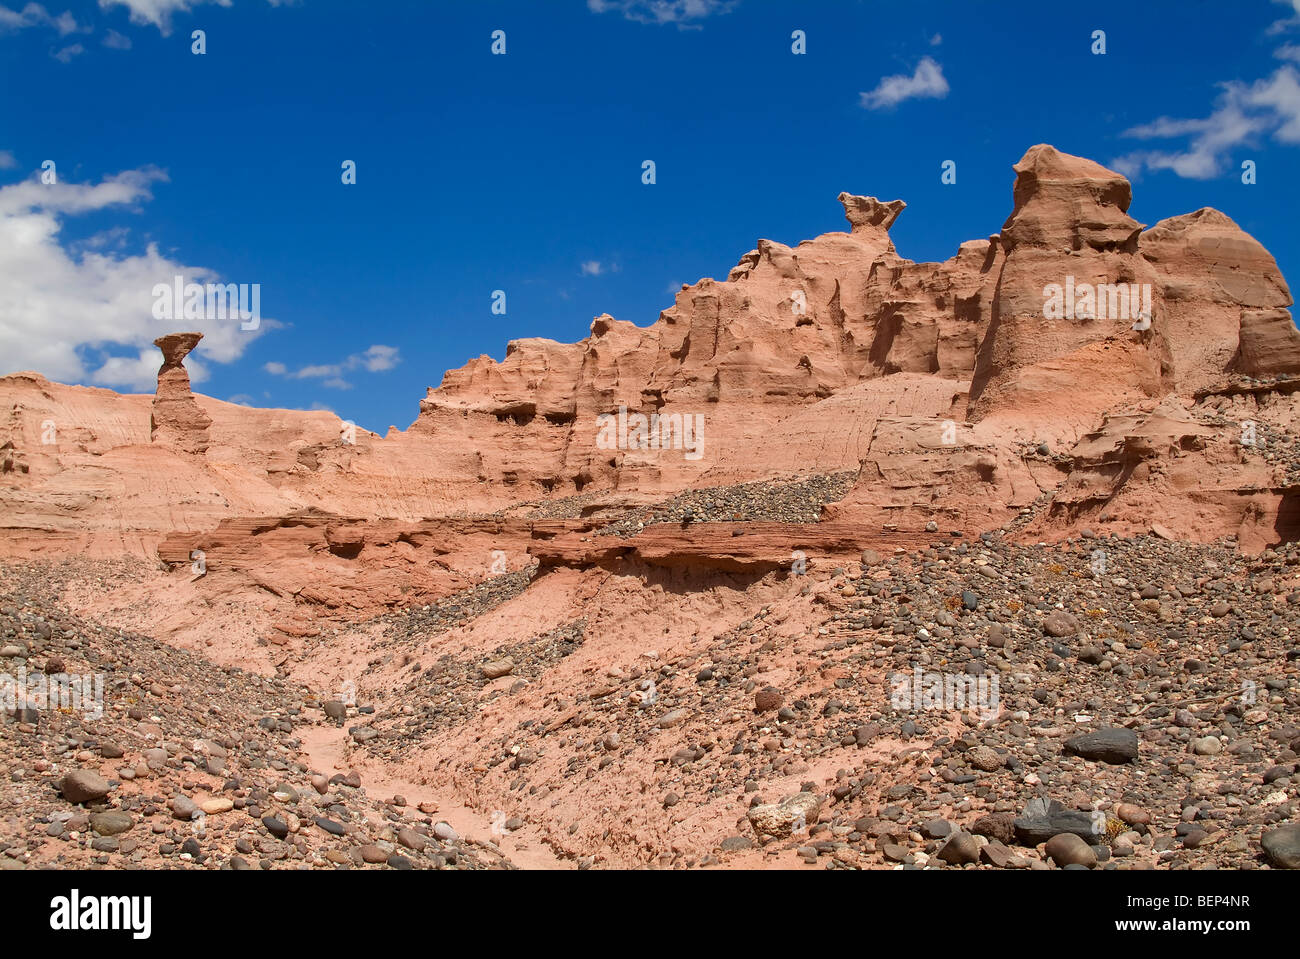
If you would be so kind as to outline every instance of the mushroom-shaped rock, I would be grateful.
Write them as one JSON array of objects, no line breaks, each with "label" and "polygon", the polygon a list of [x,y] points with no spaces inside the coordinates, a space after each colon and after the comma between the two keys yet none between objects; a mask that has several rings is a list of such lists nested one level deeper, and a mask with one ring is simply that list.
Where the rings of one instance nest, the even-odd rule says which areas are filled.
[{"label": "mushroom-shaped rock", "polygon": [[207,450],[209,443],[208,430],[212,420],[197,403],[191,390],[189,376],[183,364],[184,359],[202,339],[203,334],[197,332],[171,333],[153,341],[163,354],[163,362],[159,370],[151,420],[151,441],[173,447],[182,452],[200,454]]}]

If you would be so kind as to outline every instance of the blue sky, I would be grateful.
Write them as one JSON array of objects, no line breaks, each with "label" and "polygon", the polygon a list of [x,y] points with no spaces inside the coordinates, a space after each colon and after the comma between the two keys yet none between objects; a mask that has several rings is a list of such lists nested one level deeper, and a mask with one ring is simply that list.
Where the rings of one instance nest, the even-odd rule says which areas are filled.
[{"label": "blue sky", "polygon": [[[1038,141],[1121,168],[1134,179],[1133,216],[1145,223],[1210,205],[1224,211],[1271,250],[1291,283],[1300,277],[1296,174],[1300,157],[1300,0],[1060,4],[1001,2],[528,0],[524,2],[107,0],[39,5],[0,0],[0,373],[34,368],[57,380],[148,391],[159,360],[151,339],[177,328],[200,328],[208,335],[190,362],[200,392],[261,406],[328,408],[373,430],[409,425],[427,386],[480,353],[503,358],[507,340],[534,335],[577,341],[602,311],[647,326],[684,282],[724,275],[760,236],[788,243],[847,227],[835,196],[843,190],[909,203],[892,232],[900,254],[916,260],[946,260],[961,242],[997,231],[1011,208],[1012,163]],[[233,321],[164,321],[151,316],[152,286],[180,272],[189,279],[260,284],[262,327],[247,333]],[[356,185],[341,183],[342,161],[356,161]],[[505,30],[506,55],[492,55],[492,31]],[[506,291],[506,315],[491,313],[493,290]],[[940,183],[943,161],[956,161],[957,183]],[[1242,184],[1242,161],[1255,161],[1257,183]],[[40,183],[43,161],[54,160],[57,183]],[[806,54],[792,53],[792,31],[805,30]],[[642,184],[642,161],[656,162],[656,183]],[[193,30],[205,30],[206,53],[193,54]],[[1105,55],[1093,54],[1093,31],[1105,30]]]}]

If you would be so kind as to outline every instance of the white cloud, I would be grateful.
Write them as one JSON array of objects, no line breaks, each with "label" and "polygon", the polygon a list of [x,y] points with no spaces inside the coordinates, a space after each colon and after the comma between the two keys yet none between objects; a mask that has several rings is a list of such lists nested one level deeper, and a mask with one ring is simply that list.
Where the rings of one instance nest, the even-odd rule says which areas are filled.
[{"label": "white cloud", "polygon": [[103,46],[111,49],[128,50],[132,48],[132,42],[130,38],[110,28],[102,41]]},{"label": "white cloud", "polygon": [[107,10],[115,6],[124,6],[128,8],[130,19],[132,23],[156,26],[162,35],[166,36],[171,34],[171,17],[176,12],[188,12],[194,7],[211,2],[223,7],[232,6],[231,0],[99,0],[100,9]]},{"label": "white cloud", "polygon": [[283,362],[273,361],[264,364],[263,368],[268,374],[293,379],[322,379],[324,386],[339,389],[350,389],[352,385],[343,379],[343,374],[360,369],[370,372],[381,372],[394,368],[400,361],[400,351],[397,347],[375,344],[367,348],[364,352],[351,355],[339,363],[306,365],[293,372]]},{"label": "white cloud", "polygon": [[591,276],[599,276],[602,271],[602,264],[598,261],[587,261],[581,264],[581,271],[582,275]]},{"label": "white cloud", "polygon": [[65,47],[55,52],[51,52],[51,56],[55,59],[65,64],[70,63],[73,58],[85,52],[84,45],[77,43]]},{"label": "white cloud", "polygon": [[628,20],[659,25],[673,24],[682,29],[699,28],[699,21],[712,16],[729,13],[740,0],[588,0],[588,8],[592,13],[619,12]]},{"label": "white cloud", "polygon": [[327,365],[310,365],[302,368],[290,376],[297,379],[310,378],[317,378],[331,376],[341,372],[343,368],[343,364],[329,364]]},{"label": "white cloud", "polygon": [[13,169],[17,167],[18,163],[14,155],[11,151],[4,150],[0,152],[0,170],[9,169]]},{"label": "white cloud", "polygon": [[942,44],[943,40],[941,33],[936,33],[931,37],[929,42],[931,46],[937,46]]},{"label": "white cloud", "polygon": [[129,237],[130,230],[124,226],[116,226],[92,235],[83,241],[72,245],[70,249],[76,252],[87,250],[96,250],[109,248],[116,249],[124,248]]},{"label": "white cloud", "polygon": [[[153,287],[180,275],[193,282],[214,282],[221,279],[214,271],[177,262],[161,255],[153,243],[141,255],[130,256],[66,248],[59,238],[63,219],[78,214],[136,208],[151,198],[151,184],[167,180],[163,172],[154,168],[124,171],[96,184],[61,182],[45,185],[36,177],[0,188],[0,352],[5,372],[35,370],[57,381],[90,383],[153,391],[161,356],[151,345],[156,337],[185,327],[206,334],[198,350],[206,360],[224,363],[237,359],[251,341],[274,323],[264,317],[259,332],[241,332],[239,322],[188,320],[182,324],[161,323],[152,317]],[[204,378],[203,367],[186,360],[195,382]]]},{"label": "white cloud", "polygon": [[1275,35],[1289,30],[1300,25],[1300,0],[1274,0],[1274,2],[1291,7],[1293,11],[1293,16],[1278,20],[1271,24],[1265,33],[1269,35]]},{"label": "white cloud", "polygon": [[0,216],[6,219],[39,210],[53,214],[77,214],[100,210],[112,206],[134,204],[140,201],[151,199],[150,186],[153,182],[167,180],[166,175],[156,167],[127,171],[104,179],[98,184],[71,183],[63,180],[52,184],[43,184],[37,176],[0,189]]},{"label": "white cloud", "polygon": [[1246,107],[1263,110],[1276,126],[1272,133],[1274,139],[1287,144],[1300,143],[1300,75],[1289,65],[1273,73],[1270,78],[1258,82],[1245,93]]},{"label": "white cloud", "polygon": [[[195,8],[206,5],[216,5],[228,8],[232,6],[232,0],[99,0],[99,6],[103,11],[118,6],[125,6],[128,10],[131,22],[143,25],[152,25],[158,28],[163,37],[171,34],[172,29],[171,18],[174,13],[187,13]],[[273,7],[294,5],[295,0],[266,0]]]},{"label": "white cloud", "polygon": [[362,356],[362,362],[368,372],[381,372],[395,367],[400,360],[400,352],[397,348],[384,345],[371,345]]},{"label": "white cloud", "polygon": [[902,74],[884,77],[873,91],[860,93],[862,107],[873,110],[890,107],[909,99],[924,98],[943,98],[949,93],[949,86],[943,75],[941,66],[929,56],[922,58],[911,76]]},{"label": "white cloud", "polygon": [[0,31],[9,30],[19,30],[29,27],[41,26],[55,28],[61,37],[79,31],[89,32],[90,28],[81,28],[69,10],[56,17],[50,14],[42,4],[33,2],[26,4],[19,12],[0,5]]},{"label": "white cloud", "polygon": [[1112,160],[1112,166],[1132,178],[1144,169],[1169,170],[1184,178],[1205,179],[1220,175],[1233,148],[1254,144],[1267,134],[1280,143],[1300,143],[1300,76],[1290,64],[1279,67],[1271,76],[1249,84],[1233,81],[1220,85],[1221,91],[1209,116],[1201,119],[1177,119],[1166,117],[1126,130],[1123,135],[1139,139],[1187,139],[1182,150],[1138,150]]}]

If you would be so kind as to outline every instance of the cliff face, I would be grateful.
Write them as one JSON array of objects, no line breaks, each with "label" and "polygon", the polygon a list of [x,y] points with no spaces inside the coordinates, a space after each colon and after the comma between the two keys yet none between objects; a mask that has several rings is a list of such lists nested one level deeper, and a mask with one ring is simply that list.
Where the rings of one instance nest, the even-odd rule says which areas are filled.
[{"label": "cliff face", "polygon": [[[1283,376],[1300,372],[1300,337],[1287,311],[1291,295],[1268,251],[1223,214],[1207,209],[1163,221],[1148,231],[1128,214],[1132,189],[1123,175],[1039,144],[1014,165],[1013,210],[998,235],[961,244],[955,257],[938,264],[901,259],[887,233],[905,204],[840,194],[852,232],[826,234],[793,247],[761,239],[722,282],[706,279],[684,289],[649,328],[598,316],[587,339],[573,345],[533,339],[512,342],[502,363],[483,357],[446,375],[440,388],[430,390],[414,429],[454,439],[454,446],[474,448],[481,479],[548,496],[612,489],[634,494],[732,482],[785,472],[862,468],[849,504],[874,504],[882,515],[937,512],[996,525],[1062,481],[1063,460],[1024,461],[1017,444],[1047,444],[1055,456],[1093,430],[1108,412],[1173,396],[1191,397],[1241,374]],[[703,416],[705,452],[694,460],[673,449],[599,448],[600,416],[623,408],[650,417]]]},{"label": "cliff face", "polygon": [[[590,337],[574,345],[536,339],[512,341],[501,364],[484,357],[446,375],[440,388],[430,390],[414,429],[469,438],[479,435],[484,477],[569,495],[592,488],[651,489],[736,477],[736,467],[752,472],[755,465],[746,450],[800,409],[891,373],[917,373],[951,381],[955,392],[964,393],[980,338],[987,325],[1001,251],[988,241],[963,244],[957,256],[943,264],[916,264],[899,257],[887,233],[904,204],[841,194],[852,232],[827,234],[793,248],[765,239],[742,258],[723,283],[708,278],[679,291],[675,304],[646,329],[602,315],[593,322]],[[598,448],[599,417],[622,409],[648,416],[704,416],[705,454],[696,460],[623,446],[608,451]],[[821,455],[818,430],[766,465],[791,470]],[[931,410],[947,411],[953,397],[947,394]]]},{"label": "cliff face", "polygon": [[[540,506],[540,515],[609,511],[696,490],[788,477],[853,473],[855,480],[822,518],[866,529],[995,528],[1013,520],[1029,522],[1024,535],[1059,536],[1088,524],[1143,530],[1153,522],[1203,540],[1234,531],[1256,546],[1276,539],[1282,500],[1295,497],[1293,475],[1283,453],[1241,443],[1242,422],[1288,434],[1297,409],[1288,377],[1300,372],[1300,338],[1288,311],[1293,300],[1270,254],[1227,217],[1208,208],[1142,228],[1130,215],[1127,179],[1091,161],[1036,145],[1013,168],[1012,212],[997,234],[961,244],[941,263],[914,263],[899,255],[888,232],[906,205],[840,194],[849,228],[790,246],[760,239],[723,280],[704,279],[679,291],[673,304],[646,328],[605,315],[574,345],[536,338],[513,341],[501,363],[483,356],[448,374],[428,393],[411,428],[342,441],[338,419],[325,413],[253,410],[191,394],[183,362],[199,334],[172,334],[158,339],[164,360],[147,433],[140,398],[52,384],[30,373],[0,379],[0,398],[9,405],[1,492],[13,549],[36,549],[45,533],[149,553],[167,534],[209,531],[250,517],[288,517],[306,510],[357,520],[417,524],[431,517],[513,511],[582,494],[580,506]],[[1151,423],[1190,416],[1196,439],[1144,446]],[[42,422],[59,422],[58,442],[42,443]],[[1281,378],[1261,387],[1251,377]]]}]

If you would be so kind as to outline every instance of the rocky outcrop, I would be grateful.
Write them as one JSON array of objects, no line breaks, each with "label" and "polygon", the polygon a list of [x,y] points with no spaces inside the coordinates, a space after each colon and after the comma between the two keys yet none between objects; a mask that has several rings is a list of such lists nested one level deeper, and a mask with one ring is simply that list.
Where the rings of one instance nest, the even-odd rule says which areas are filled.
[{"label": "rocky outcrop", "polygon": [[1234,368],[1249,376],[1262,377],[1300,373],[1300,334],[1290,312],[1284,309],[1265,310],[1241,310],[1239,349]]},{"label": "rocky outcrop", "polygon": [[[828,233],[793,247],[764,238],[732,268],[725,283],[706,278],[682,289],[656,322],[645,329],[603,314],[594,320],[589,338],[572,345],[537,339],[512,341],[502,362],[483,357],[447,375],[422,403],[416,430],[447,438],[445,446],[477,450],[476,474],[536,495],[580,493],[595,488],[659,490],[689,486],[704,477],[721,484],[751,475],[795,471],[818,454],[807,438],[783,444],[776,458],[755,459],[750,450],[789,416],[856,386],[895,373],[919,373],[957,381],[949,393],[964,394],[995,282],[1001,253],[986,239],[963,245],[953,259],[941,264],[916,264],[899,256],[887,232],[905,204],[845,194],[840,197],[853,232]],[[703,416],[706,448],[698,458],[686,458],[678,448],[642,450],[621,442],[604,449],[598,442],[601,418],[623,410],[648,417]]]},{"label": "rocky outcrop", "polygon": [[[560,495],[600,490],[659,491],[794,472],[821,456],[821,431],[788,431],[782,425],[831,400],[875,382],[881,395],[902,395],[915,385],[897,374],[913,374],[948,383],[957,404],[920,411],[924,416],[987,424],[983,443],[1005,447],[1007,434],[1071,444],[1116,408],[1203,388],[1233,371],[1281,369],[1288,359],[1260,360],[1261,344],[1285,333],[1285,322],[1265,323],[1252,312],[1289,306],[1291,296],[1267,252],[1224,215],[1208,209],[1163,221],[1147,233],[1128,213],[1132,190],[1126,178],[1094,162],[1037,144],[1014,166],[1013,209],[998,235],[962,243],[954,257],[941,263],[916,263],[899,256],[887,232],[905,205],[847,193],[839,195],[852,232],[828,233],[792,246],[761,239],[720,282],[707,278],[684,288],[654,324],[644,328],[604,315],[595,318],[589,338],[572,345],[534,338],[512,342],[502,363],[484,357],[448,374],[424,399],[415,429],[446,439],[444,448],[472,449],[474,475],[527,495]],[[706,441],[702,456],[689,460],[677,449],[600,448],[600,417],[623,410],[648,417],[703,416]],[[897,448],[898,423],[890,432],[852,443],[868,460],[871,443],[882,440],[894,456],[923,451]],[[918,487],[933,491],[949,485],[921,475]],[[933,435],[939,424],[917,423],[918,435]]]},{"label": "rocky outcrop", "polygon": [[816,556],[818,564],[857,558],[865,541],[881,548],[921,548],[930,538],[922,531],[883,531],[876,525],[829,522],[810,524],[754,523],[658,524],[627,538],[592,535],[590,525],[568,524],[534,524],[529,552],[544,568],[556,566],[581,566],[596,565],[615,568],[623,561],[636,561],[651,566],[688,569],[697,572],[747,572],[761,574],[780,569],[791,570],[801,557]]},{"label": "rocky outcrop", "polygon": [[886,203],[878,200],[874,197],[857,196],[842,192],[837,198],[844,207],[846,219],[851,223],[852,232],[857,233],[875,228],[887,231],[893,224],[907,205],[900,199]]},{"label": "rocky outcrop", "polygon": [[157,385],[151,416],[151,442],[163,444],[184,453],[201,454],[207,451],[209,444],[209,428],[213,421],[198,404],[190,388],[189,376],[183,364],[184,359],[202,339],[203,334],[195,332],[169,334],[158,338],[153,342],[163,353],[163,362],[159,370]]},{"label": "rocky outcrop", "polygon": [[[1167,219],[1146,232],[1128,213],[1132,190],[1122,175],[1040,144],[1016,163],[1011,213],[997,234],[965,242],[943,263],[916,263],[900,255],[888,233],[905,205],[850,193],[839,195],[850,228],[791,245],[760,238],[721,281],[707,278],[681,288],[672,304],[646,327],[601,313],[577,344],[534,337],[512,341],[500,362],[483,356],[445,374],[408,430],[340,438],[340,420],[328,413],[243,408],[191,393],[183,361],[199,334],[175,334],[157,340],[165,356],[148,434],[142,398],[55,384],[28,375],[0,379],[0,394],[12,408],[0,425],[2,507],[9,547],[38,552],[42,535],[89,549],[151,551],[170,532],[197,534],[248,517],[288,517],[309,506],[365,524],[380,518],[411,526],[429,518],[534,508],[576,496],[584,506],[661,502],[683,491],[856,472],[852,490],[826,507],[823,520],[855,531],[992,529],[1014,521],[1026,536],[1064,537],[1081,525],[1146,530],[1152,522],[1199,539],[1235,533],[1259,547],[1284,534],[1296,500],[1285,444],[1243,447],[1236,439],[1249,418],[1266,434],[1285,436],[1296,414],[1290,371],[1297,369],[1297,333],[1286,310],[1292,299],[1271,255],[1224,214],[1207,209]],[[710,543],[708,532],[657,530],[631,551],[646,562],[754,568],[781,561],[785,542]],[[602,561],[607,546],[556,541],[556,563]],[[180,501],[144,481],[161,471],[192,494]],[[356,564],[326,542],[327,563],[362,565],[387,550],[363,547]],[[45,443],[46,422],[57,423],[57,442]],[[291,546],[320,553],[318,541]],[[44,492],[57,475],[59,497]]]},{"label": "rocky outcrop", "polygon": [[1235,360],[1244,326],[1254,321],[1243,317],[1243,312],[1274,310],[1292,305],[1291,294],[1271,254],[1228,217],[1216,210],[1205,208],[1161,221],[1139,239],[1142,257],[1153,269],[1161,300],[1156,327],[1167,348],[1168,372],[1174,389],[1181,392],[1195,391],[1215,382],[1225,370],[1240,367]]},{"label": "rocky outcrop", "polygon": [[453,518],[407,523],[341,516],[315,508],[278,516],[241,517],[224,521],[208,532],[172,532],[157,546],[157,559],[177,570],[221,580],[227,589],[284,600],[369,616],[403,602],[426,602],[472,586],[473,582],[528,566],[533,524],[523,520]]},{"label": "rocky outcrop", "polygon": [[[1098,841],[1134,867],[1214,867],[1296,863],[1294,836],[1273,830],[1294,795],[1294,610],[1300,607],[1300,545],[1300,494],[1300,379],[1290,294],[1268,253],[1224,215],[1204,209],[1140,232],[1122,176],[1041,145],[1017,164],[1013,212],[1000,233],[964,243],[942,264],[904,260],[888,233],[903,204],[844,194],[850,228],[790,246],[760,239],[722,281],[699,280],[646,328],[602,314],[579,344],[530,337],[445,375],[410,429],[379,437],[318,411],[252,409],[192,394],[182,361],[199,334],[165,336],[156,398],[119,395],[22,374],[0,378],[0,556],[30,560],[3,564],[0,657],[51,674],[109,667],[101,717],[18,706],[15,767],[39,768],[62,742],[86,745],[76,759],[96,780],[8,777],[0,844],[33,868],[90,863],[240,867],[250,847],[272,864],[446,865],[471,859],[437,806],[492,840],[492,859],[520,852],[535,864],[669,868],[816,863],[832,868],[941,862],[1014,868],[1094,864]],[[203,798],[224,782],[242,781],[263,808],[246,825],[172,842],[125,845],[147,778],[177,818],[231,813],[232,798]],[[1230,796],[1233,816],[1187,819],[1190,769],[1196,797]],[[284,842],[313,806],[305,845]],[[194,744],[170,762],[164,740]],[[982,784],[954,805],[954,783]],[[391,803],[353,801],[381,788]],[[113,810],[73,809],[102,798]]]},{"label": "rocky outcrop", "polygon": [[[1014,208],[998,239],[1007,256],[998,279],[989,328],[979,350],[971,391],[971,416],[977,419],[1011,407],[1022,415],[1082,421],[1115,404],[1116,399],[1156,395],[1162,390],[1159,335],[1132,329],[1142,312],[1160,313],[1151,269],[1137,251],[1142,225],[1127,215],[1132,192],[1126,178],[1092,161],[1063,154],[1046,144],[1031,147],[1015,167]],[[1080,389],[1098,374],[1104,375],[1108,390]]]}]

